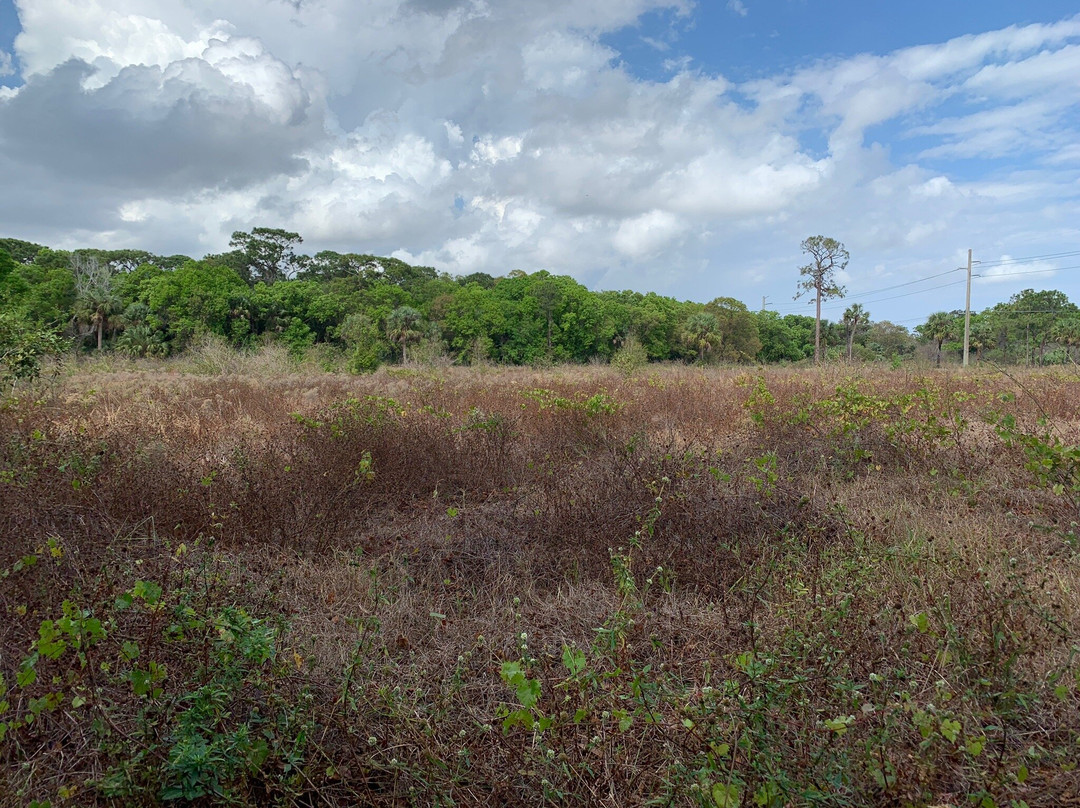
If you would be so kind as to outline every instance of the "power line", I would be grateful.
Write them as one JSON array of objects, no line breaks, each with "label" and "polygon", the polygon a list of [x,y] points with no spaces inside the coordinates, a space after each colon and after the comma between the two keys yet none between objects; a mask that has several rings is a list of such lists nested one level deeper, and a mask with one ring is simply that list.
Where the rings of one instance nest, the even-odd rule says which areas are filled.
[{"label": "power line", "polygon": [[[892,296],[865,301],[868,304],[879,303],[911,296],[917,295],[936,290],[964,284],[966,280],[960,280],[949,283]],[[834,310],[838,308],[842,308],[842,306],[830,307]]]},{"label": "power line", "polygon": [[998,266],[1042,260],[1048,260],[1071,257],[1080,256],[1080,250],[1071,251],[1049,254],[1017,258],[1008,258],[991,261],[983,261],[977,262],[981,267]]},{"label": "power line", "polygon": [[[992,274],[988,275],[976,276],[984,280],[990,280],[998,278],[1036,274],[1052,273],[1056,272],[1076,269],[1080,269],[1080,265],[1073,265],[1071,266],[1061,267],[1049,269],[1033,270],[1028,270],[1016,272],[1000,273]],[[979,265],[982,268],[987,265]]]},{"label": "power line", "polygon": [[[894,285],[861,292],[845,296],[845,299],[853,299],[862,298],[888,291],[913,285],[949,275],[958,270],[954,269]],[[795,313],[801,310],[801,306],[786,307],[785,311],[790,307],[790,313]],[[944,287],[939,286],[920,291],[928,291]],[[864,301],[867,302],[882,302],[880,301]],[[910,294],[917,294],[921,292],[914,292]],[[813,302],[812,298],[807,305]],[[886,300],[894,299],[896,298],[886,298]]]},{"label": "power line", "polygon": [[952,274],[955,269],[922,278],[878,289],[858,293],[847,296],[849,298],[863,297],[912,285]]},{"label": "power line", "polygon": [[[863,301],[868,304],[873,304],[926,293],[932,291],[964,284],[966,280],[961,280],[950,283],[936,286],[892,296]],[[823,305],[822,311],[838,311],[846,307],[842,304],[837,304],[833,305]]]},{"label": "power line", "polygon": [[[868,290],[845,296],[845,304],[822,305],[822,312],[836,312],[845,309],[848,300],[857,300],[868,305],[904,298],[963,284],[964,280],[934,286],[905,293],[881,298],[865,299],[878,294],[922,283],[949,275],[965,268],[959,267],[953,269],[889,286]],[[1080,250],[1074,250],[1041,255],[976,262],[980,269],[1021,265],[1026,263],[1076,257],[1080,256]],[[982,281],[990,281],[1000,278],[1052,273],[1080,269],[1080,264],[1068,266],[1044,269],[976,275],[972,278]],[[789,305],[775,308],[776,313],[782,316],[789,314],[797,314],[804,310],[801,305]],[[911,318],[891,322],[900,323],[927,319],[923,318]],[[1011,312],[1012,313],[1057,313],[1049,311]]]}]

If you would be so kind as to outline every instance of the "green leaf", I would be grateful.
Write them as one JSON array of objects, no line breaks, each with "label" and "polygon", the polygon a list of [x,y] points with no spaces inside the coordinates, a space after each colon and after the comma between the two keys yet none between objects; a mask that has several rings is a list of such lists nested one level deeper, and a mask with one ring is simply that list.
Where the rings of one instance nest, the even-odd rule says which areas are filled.
[{"label": "green leaf", "polygon": [[60,633],[57,629],[58,624],[48,619],[42,621],[39,627],[39,638],[36,644],[37,651],[47,659],[56,659],[60,657],[67,646],[66,641],[60,637]]},{"label": "green leaf", "polygon": [[920,613],[910,616],[909,620],[916,629],[921,633],[926,633],[929,628],[929,619],[925,612],[920,612]]},{"label": "green leaf", "polygon": [[151,691],[152,679],[150,672],[137,669],[130,671],[130,679],[134,693],[140,697],[147,695]]},{"label": "green leaf", "polygon": [[562,661],[571,676],[577,676],[585,669],[587,664],[586,657],[583,651],[565,646],[563,647]]},{"label": "green leaf", "polygon": [[718,744],[710,744],[713,754],[719,759],[726,759],[730,752],[730,745],[726,743],[722,743]]},{"label": "green leaf", "polygon": [[537,680],[531,680],[525,679],[517,688],[517,697],[522,706],[526,709],[532,709],[538,701],[541,694],[541,683]]},{"label": "green leaf", "polygon": [[142,599],[146,604],[151,606],[156,604],[160,600],[162,593],[162,588],[157,583],[151,582],[140,581],[136,581],[132,589],[132,594],[136,597]]},{"label": "green leaf", "polygon": [[501,664],[500,669],[500,675],[504,682],[511,686],[516,686],[524,677],[520,662],[516,661],[506,661]]},{"label": "green leaf", "polygon": [[725,784],[717,783],[712,786],[711,794],[713,801],[718,808],[739,808],[741,805],[741,794],[737,786],[730,784]]},{"label": "green leaf", "polygon": [[837,716],[836,718],[825,720],[824,724],[826,728],[840,736],[844,735],[847,731],[849,727],[855,720],[852,714],[847,716]]},{"label": "green leaf", "polygon": [[37,679],[37,673],[35,667],[39,655],[35,653],[24,659],[16,676],[17,685],[21,687],[26,687],[34,683]]},{"label": "green leaf", "polygon": [[958,738],[962,729],[962,725],[957,721],[949,719],[941,720],[940,729],[941,735],[951,742],[955,742]]}]

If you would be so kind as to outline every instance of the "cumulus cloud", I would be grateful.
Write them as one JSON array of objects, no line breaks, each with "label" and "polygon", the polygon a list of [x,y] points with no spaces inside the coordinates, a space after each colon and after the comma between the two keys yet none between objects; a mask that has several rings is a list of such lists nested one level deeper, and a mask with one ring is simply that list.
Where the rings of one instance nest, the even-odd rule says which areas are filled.
[{"label": "cumulus cloud", "polygon": [[86,62],[73,59],[43,74],[32,75],[14,96],[0,102],[0,143],[11,157],[50,169],[58,182],[74,177],[107,185],[174,193],[256,182],[273,173],[296,173],[306,165],[298,152],[323,136],[321,110],[297,79],[264,56],[228,54],[208,54],[208,59],[186,59],[165,67],[128,65],[100,87],[88,89],[83,83],[94,71]]},{"label": "cumulus cloud", "polygon": [[[301,231],[308,246],[393,254],[456,272],[546,268],[606,286],[633,287],[696,297],[762,293],[753,285],[794,272],[799,241],[817,231],[843,239],[855,255],[873,253],[875,283],[956,248],[949,239],[1031,237],[1031,215],[1059,221],[1064,234],[1078,209],[1075,106],[1080,97],[1080,18],[985,33],[887,53],[827,59],[741,85],[694,69],[685,54],[673,54],[664,81],[637,79],[601,36],[639,22],[647,11],[692,15],[691,0],[532,0],[394,0],[251,3],[244,0],[86,0],[16,0],[22,29],[14,44],[26,83],[0,97],[0,165],[26,190],[20,200],[0,200],[0,218],[49,243],[135,243],[164,251],[221,251],[233,230],[264,224]],[[942,160],[1015,157],[1020,151],[1026,168],[974,178],[949,171]]]}]

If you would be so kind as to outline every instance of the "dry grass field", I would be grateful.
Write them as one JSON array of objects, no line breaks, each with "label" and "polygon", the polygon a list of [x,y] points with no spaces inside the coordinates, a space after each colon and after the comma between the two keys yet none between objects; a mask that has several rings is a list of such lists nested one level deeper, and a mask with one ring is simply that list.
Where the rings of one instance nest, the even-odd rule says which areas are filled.
[{"label": "dry grass field", "polygon": [[0,412],[0,805],[561,806],[1080,806],[1080,449],[1080,377],[838,368],[824,371],[650,368],[628,378],[604,369],[384,369],[369,377],[254,373],[242,367],[221,374],[86,372],[6,398]]}]

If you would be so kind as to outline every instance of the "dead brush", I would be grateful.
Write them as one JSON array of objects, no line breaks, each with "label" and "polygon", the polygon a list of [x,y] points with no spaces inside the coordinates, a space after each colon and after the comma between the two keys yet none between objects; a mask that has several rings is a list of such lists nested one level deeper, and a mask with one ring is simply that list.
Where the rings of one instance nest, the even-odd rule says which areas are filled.
[{"label": "dead brush", "polygon": [[644,805],[1065,804],[1075,795],[1080,617],[1075,549],[1062,537],[1062,499],[1024,467],[1026,454],[988,428],[993,411],[1037,427],[1036,402],[1070,428],[1074,380],[1033,376],[1022,381],[1034,398],[1001,377],[877,372],[647,369],[629,380],[603,369],[409,369],[352,378],[290,374],[276,377],[114,374],[72,379],[44,398],[10,400],[0,410],[0,611],[0,702],[0,804],[309,804]]}]

